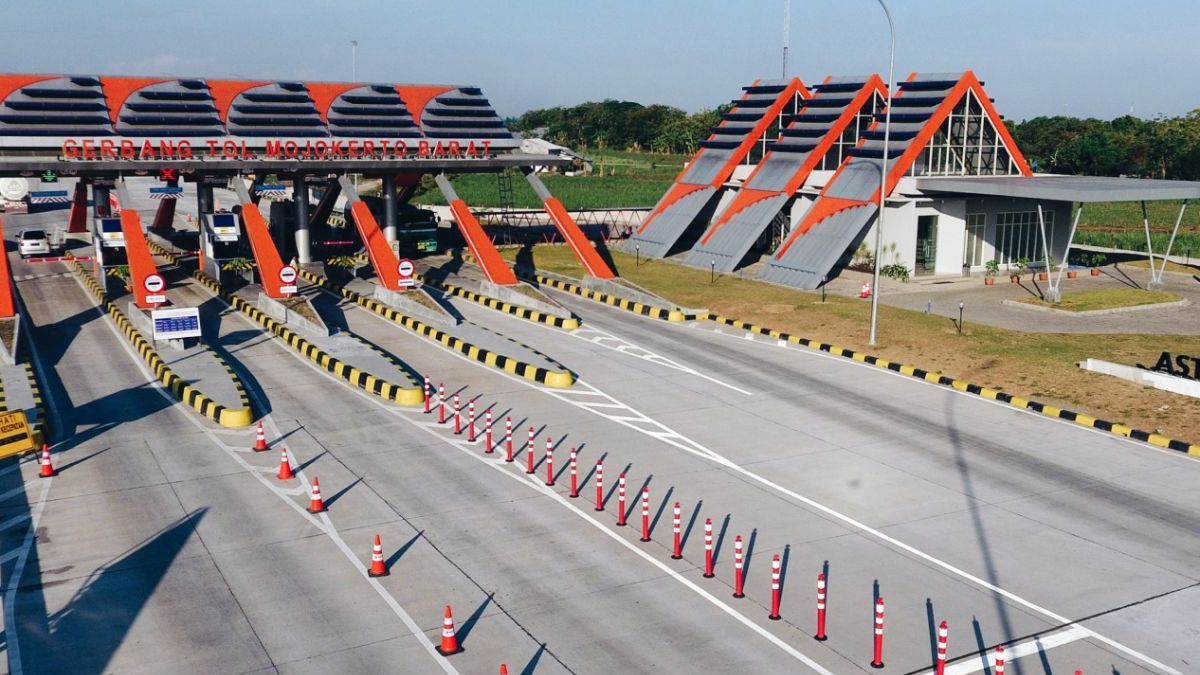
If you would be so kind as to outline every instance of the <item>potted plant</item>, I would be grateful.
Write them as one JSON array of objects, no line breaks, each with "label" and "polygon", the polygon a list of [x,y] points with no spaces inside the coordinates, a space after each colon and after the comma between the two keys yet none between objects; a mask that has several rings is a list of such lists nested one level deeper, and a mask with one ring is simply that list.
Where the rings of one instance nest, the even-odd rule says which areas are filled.
[{"label": "potted plant", "polygon": [[356,265],[356,260],[351,256],[346,256],[335,256],[326,260],[325,265],[326,274],[333,280],[339,283],[344,283],[353,278]]},{"label": "potted plant", "polygon": [[1057,260],[1053,257],[1051,257],[1045,270],[1038,273],[1037,280],[1044,282],[1048,281],[1051,270],[1057,265]]},{"label": "potted plant", "polygon": [[1009,264],[1010,272],[1010,279],[1011,283],[1015,284],[1019,283],[1021,277],[1028,269],[1028,258],[1021,258]]},{"label": "potted plant", "polygon": [[1090,256],[1090,275],[1094,277],[1100,276],[1100,267],[1104,265],[1107,261],[1105,254],[1097,253]]},{"label": "potted plant", "polygon": [[234,290],[252,282],[253,277],[254,263],[246,258],[242,257],[236,257],[228,260],[221,265],[221,272],[226,273],[220,281],[222,286],[229,286],[230,290]]},{"label": "potted plant", "polygon": [[128,265],[118,265],[107,269],[106,274],[109,276],[119,279],[123,284],[125,291],[131,291],[131,285],[130,285],[131,273]]},{"label": "potted plant", "polygon": [[1000,266],[998,260],[990,259],[985,262],[985,285],[992,286],[995,282],[995,277],[998,273]]}]

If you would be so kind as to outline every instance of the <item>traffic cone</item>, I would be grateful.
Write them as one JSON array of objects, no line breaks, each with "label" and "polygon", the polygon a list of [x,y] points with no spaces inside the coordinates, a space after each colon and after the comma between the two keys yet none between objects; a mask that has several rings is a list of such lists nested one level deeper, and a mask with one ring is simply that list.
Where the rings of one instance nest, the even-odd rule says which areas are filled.
[{"label": "traffic cone", "polygon": [[380,535],[376,534],[375,537],[372,555],[372,561],[368,572],[370,577],[380,577],[389,575],[389,571],[385,565],[383,555]]},{"label": "traffic cone", "polygon": [[508,675],[508,671],[506,666],[507,665],[502,663],[500,666],[499,675]]},{"label": "traffic cone", "polygon": [[312,480],[310,503],[308,510],[309,512],[314,514],[324,512],[326,509],[321,496],[318,479],[315,475]]},{"label": "traffic cone", "polygon": [[48,443],[43,443],[40,464],[41,462],[39,477],[45,478],[55,476],[57,472],[52,465]]},{"label": "traffic cone", "polygon": [[268,450],[268,447],[266,443],[262,422],[260,420],[257,425],[255,444],[252,449],[256,452],[262,452]]},{"label": "traffic cone", "polygon": [[289,480],[295,477],[291,466],[286,447],[281,449],[281,460],[277,478],[281,480]]},{"label": "traffic cone", "polygon": [[462,650],[455,635],[451,606],[447,605],[446,607],[442,633],[441,645],[436,650],[443,655],[447,656],[461,652]]}]

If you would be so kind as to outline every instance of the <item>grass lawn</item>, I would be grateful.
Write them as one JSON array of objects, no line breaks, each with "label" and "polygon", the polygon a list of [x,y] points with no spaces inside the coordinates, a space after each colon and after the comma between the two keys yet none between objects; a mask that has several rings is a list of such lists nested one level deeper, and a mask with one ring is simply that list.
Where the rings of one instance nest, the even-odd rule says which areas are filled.
[{"label": "grass lawn", "polygon": [[1103,289],[1064,293],[1060,303],[1052,303],[1036,298],[1027,298],[1019,301],[1029,304],[1076,312],[1129,307],[1141,305],[1176,302],[1184,298],[1174,293],[1127,288]]},{"label": "grass lawn", "polygon": [[[1080,370],[1075,364],[1089,357],[1127,364],[1153,364],[1162,351],[1189,354],[1200,353],[1200,338],[1193,336],[1164,336],[1024,333],[971,323],[969,316],[962,336],[949,319],[880,305],[879,346],[868,347],[869,303],[853,298],[829,297],[827,304],[819,304],[819,295],[721,274],[710,284],[709,272],[652,259],[635,266],[634,257],[615,251],[611,255],[620,276],[685,307],[707,307],[714,312],[802,336],[874,354],[1051,404],[1193,442],[1200,440],[1200,400],[1140,386],[1121,379]],[[536,246],[532,254],[538,268],[579,278],[584,271],[566,246]],[[517,248],[501,251],[510,260],[515,259]]]},{"label": "grass lawn", "polygon": [[[1197,261],[1190,265],[1186,265],[1174,262],[1168,261],[1165,271],[1189,274],[1200,274],[1200,261]],[[1144,270],[1149,268],[1149,260],[1136,260],[1134,261],[1120,263],[1120,266],[1127,266],[1139,268]],[[1161,258],[1156,257],[1155,263],[1156,269],[1162,265]]]}]

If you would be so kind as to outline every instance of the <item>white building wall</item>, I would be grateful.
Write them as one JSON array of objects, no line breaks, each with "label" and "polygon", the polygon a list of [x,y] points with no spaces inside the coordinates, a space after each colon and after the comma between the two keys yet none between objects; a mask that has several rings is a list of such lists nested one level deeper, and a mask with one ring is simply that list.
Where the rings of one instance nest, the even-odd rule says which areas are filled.
[{"label": "white building wall", "polygon": [[917,216],[931,215],[938,217],[937,230],[935,272],[935,276],[961,275],[965,234],[966,200],[958,199],[946,199],[923,205],[917,209]]}]

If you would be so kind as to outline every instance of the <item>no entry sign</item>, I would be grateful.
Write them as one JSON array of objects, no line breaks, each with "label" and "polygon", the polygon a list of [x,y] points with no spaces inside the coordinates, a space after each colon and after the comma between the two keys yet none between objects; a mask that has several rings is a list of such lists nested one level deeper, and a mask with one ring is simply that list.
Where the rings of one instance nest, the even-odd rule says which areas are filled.
[{"label": "no entry sign", "polygon": [[297,277],[297,272],[295,268],[290,265],[285,265],[279,269],[278,278],[282,284],[280,291],[284,293],[295,293],[297,290],[295,284]]},{"label": "no entry sign", "polygon": [[151,274],[144,277],[143,285],[146,291],[153,294],[159,293],[164,289],[165,285],[164,279],[159,274]]},{"label": "no entry sign", "polygon": [[411,287],[415,285],[415,281],[413,277],[415,273],[415,267],[412,261],[408,259],[403,259],[398,262],[399,285],[402,287]]}]

